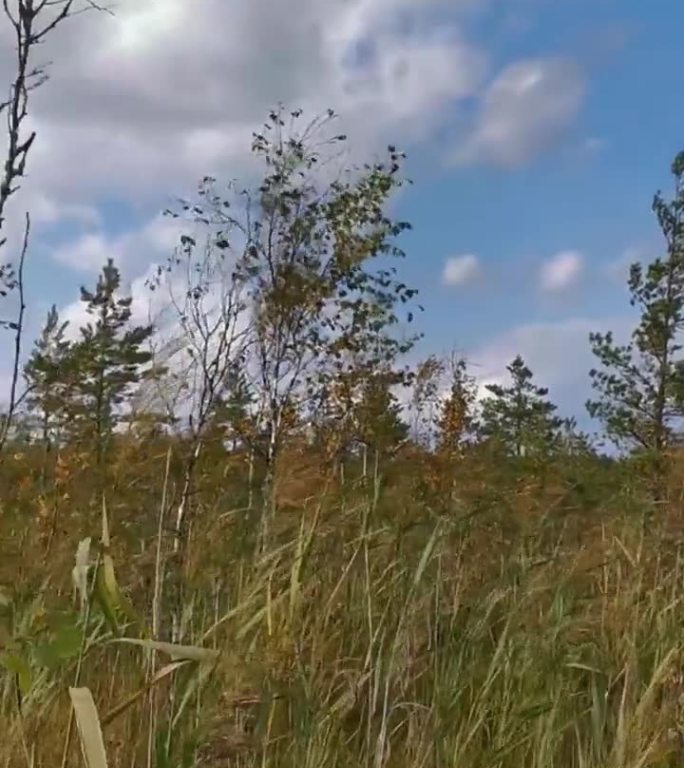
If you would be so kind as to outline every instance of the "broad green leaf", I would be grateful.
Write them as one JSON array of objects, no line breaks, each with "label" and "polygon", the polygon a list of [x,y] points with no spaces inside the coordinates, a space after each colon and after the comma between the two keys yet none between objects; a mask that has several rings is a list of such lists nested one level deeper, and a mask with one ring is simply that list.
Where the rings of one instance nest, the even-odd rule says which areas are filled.
[{"label": "broad green leaf", "polygon": [[107,759],[101,727],[97,710],[91,693],[88,688],[69,688],[69,693],[73,706],[81,744],[82,751],[87,768],[107,768]]},{"label": "broad green leaf", "polygon": [[34,651],[36,660],[39,665],[52,669],[64,661],[77,657],[80,652],[83,640],[83,632],[79,627],[72,624],[60,627],[49,641],[38,645]]},{"label": "broad green leaf", "polygon": [[25,695],[30,691],[32,683],[32,674],[30,666],[22,657],[17,654],[7,653],[9,654],[0,654],[0,665],[9,672],[16,675],[18,680],[21,693]]}]

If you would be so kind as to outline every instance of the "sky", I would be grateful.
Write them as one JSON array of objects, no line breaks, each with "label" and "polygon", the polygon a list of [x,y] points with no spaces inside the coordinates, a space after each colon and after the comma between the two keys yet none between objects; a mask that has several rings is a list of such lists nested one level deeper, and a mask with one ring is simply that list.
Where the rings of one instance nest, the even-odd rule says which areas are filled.
[{"label": "sky", "polygon": [[[413,224],[400,243],[407,255],[400,267],[405,280],[419,289],[423,306],[418,328],[426,335],[414,357],[457,351],[467,356],[482,385],[505,380],[505,367],[520,352],[564,414],[581,416],[589,390],[589,331],[612,329],[623,338],[634,324],[625,285],[629,262],[658,256],[662,245],[650,206],[656,190],[671,191],[670,163],[684,144],[684,101],[681,97],[679,32],[684,24],[684,2],[676,0],[346,0],[114,0],[111,14],[84,13],[64,24],[40,51],[40,62],[51,61],[51,80],[32,95],[31,125],[37,132],[25,182],[8,210],[6,260],[16,253],[25,209],[32,211],[33,233],[27,269],[28,336],[37,333],[51,304],[77,323],[79,285],[93,285],[104,260],[113,256],[137,302],[145,302],[144,278],[151,266],[168,256],[179,234],[172,221],[159,215],[179,196],[193,194],[200,177],[235,178],[248,173],[250,137],[278,101],[312,116],[330,107],[337,111],[355,157],[371,159],[390,142],[408,152],[406,171],[414,183],[396,200],[395,214]],[[0,17],[0,88],[12,75],[12,54],[7,23]],[[9,339],[0,339],[0,387],[10,373]]]}]

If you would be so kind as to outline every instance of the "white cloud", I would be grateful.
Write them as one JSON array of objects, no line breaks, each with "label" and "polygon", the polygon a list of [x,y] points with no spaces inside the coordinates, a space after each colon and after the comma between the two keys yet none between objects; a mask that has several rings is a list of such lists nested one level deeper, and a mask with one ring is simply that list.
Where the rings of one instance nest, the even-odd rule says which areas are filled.
[{"label": "white cloud", "polygon": [[88,226],[101,224],[101,214],[94,206],[70,203],[60,203],[58,200],[39,194],[25,201],[27,209],[30,213],[32,222],[41,225],[51,225],[65,221],[73,221]]},{"label": "white cloud", "polygon": [[[485,52],[463,38],[458,24],[461,9],[485,0],[422,0],[292,0],[286,3],[257,0],[245,2],[166,0],[119,0],[115,15],[88,13],[63,25],[49,40],[40,58],[54,61],[51,81],[32,96],[32,121],[39,134],[30,159],[30,171],[45,192],[79,202],[83,195],[155,195],[182,190],[205,173],[225,173],[232,177],[243,173],[252,132],[278,100],[313,114],[331,106],[340,112],[355,146],[366,152],[392,141],[401,145],[422,139],[443,122],[449,108],[475,93],[487,69]],[[434,22],[434,11],[442,8],[440,29]],[[0,78],[10,65],[0,60]]]},{"label": "white cloud", "polygon": [[478,258],[471,253],[466,255],[451,257],[447,259],[444,266],[442,278],[445,285],[454,286],[460,286],[468,284],[474,281],[480,274],[481,270]]},{"label": "white cloud", "polygon": [[539,279],[541,290],[546,293],[558,293],[563,292],[573,287],[578,283],[584,268],[584,257],[578,251],[564,251],[555,255],[542,265],[540,272]]},{"label": "white cloud", "polygon": [[454,156],[457,164],[474,163],[486,163],[505,168],[514,168],[525,164],[538,154],[548,149],[561,139],[578,113],[583,101],[585,87],[583,73],[575,61],[561,58],[539,58],[519,61],[506,67],[489,86],[481,101],[480,109],[473,132]]},{"label": "white cloud", "polygon": [[124,274],[143,265],[143,269],[153,261],[166,258],[171,255],[181,233],[184,229],[183,223],[179,220],[159,215],[152,219],[139,229],[126,232],[117,237],[111,238],[101,231],[84,233],[73,241],[62,245],[53,252],[53,257],[59,262],[80,271],[88,273],[97,273],[110,257]]}]

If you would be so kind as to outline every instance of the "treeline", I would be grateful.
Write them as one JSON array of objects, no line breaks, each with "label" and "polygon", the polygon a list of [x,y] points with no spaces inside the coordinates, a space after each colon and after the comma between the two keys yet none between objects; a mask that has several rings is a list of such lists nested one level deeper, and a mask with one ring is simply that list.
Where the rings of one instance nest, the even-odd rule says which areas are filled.
[{"label": "treeline", "polygon": [[[176,251],[148,276],[149,304],[134,309],[147,322],[133,323],[132,299],[122,294],[118,267],[109,259],[94,287],[81,289],[84,323],[72,330],[53,306],[23,372],[25,384],[22,407],[12,414],[11,442],[38,444],[55,457],[63,446],[77,444],[90,451],[98,467],[106,468],[119,435],[177,435],[192,445],[187,471],[187,493],[191,492],[193,466],[208,435],[221,435],[228,450],[244,449],[265,464],[267,486],[283,445],[296,436],[338,464],[347,453],[385,454],[408,442],[455,456],[468,445],[490,443],[512,457],[549,457],[562,451],[593,451],[591,438],[577,430],[575,419],[561,419],[520,355],[508,365],[509,385],[491,385],[480,399],[465,359],[430,357],[412,370],[403,363],[420,339],[412,330],[417,292],[401,281],[396,262],[404,256],[399,237],[410,224],[389,218],[386,204],[405,181],[401,174],[403,155],[391,146],[384,161],[358,168],[329,168],[344,137],[332,134],[333,112],[298,129],[301,114],[275,110],[252,146],[264,172],[257,184],[244,188],[205,177],[195,198],[166,213],[187,224]],[[590,374],[596,395],[586,406],[615,444],[650,464],[657,489],[684,410],[684,369],[679,352],[684,313],[684,283],[682,226],[684,157],[672,164],[677,189],[671,202],[657,195],[653,204],[665,241],[665,255],[646,265],[633,264],[629,280],[631,302],[642,314],[628,344],[616,345],[611,333],[590,335],[597,366]]]}]

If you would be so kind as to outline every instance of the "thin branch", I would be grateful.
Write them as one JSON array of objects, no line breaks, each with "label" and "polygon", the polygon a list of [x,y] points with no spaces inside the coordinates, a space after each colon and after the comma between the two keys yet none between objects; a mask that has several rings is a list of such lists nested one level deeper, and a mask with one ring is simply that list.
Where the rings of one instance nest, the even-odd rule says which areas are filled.
[{"label": "thin branch", "polygon": [[[2,10],[14,30],[16,59],[15,70],[7,99],[0,101],[0,113],[7,112],[7,148],[0,172],[0,234],[3,228],[5,209],[9,199],[18,189],[18,182],[25,174],[28,155],[36,136],[32,131],[24,139],[23,128],[28,115],[29,93],[44,84],[48,78],[47,65],[33,67],[31,60],[34,49],[41,44],[48,35],[65,20],[83,12],[92,10],[109,11],[94,0],[83,0],[77,5],[78,0],[41,0],[36,4],[31,0],[17,0],[15,12],[10,7],[9,0],[2,0]],[[5,241],[0,237],[0,247]]]},{"label": "thin branch", "polygon": [[25,301],[24,270],[30,235],[31,221],[28,211],[25,215],[25,226],[23,242],[17,273],[16,284],[18,292],[19,304],[17,318],[11,326],[14,331],[14,350],[12,376],[8,409],[0,434],[0,453],[3,449],[7,441],[18,405],[23,398],[18,399],[17,392],[21,360],[24,321],[26,306]]}]

